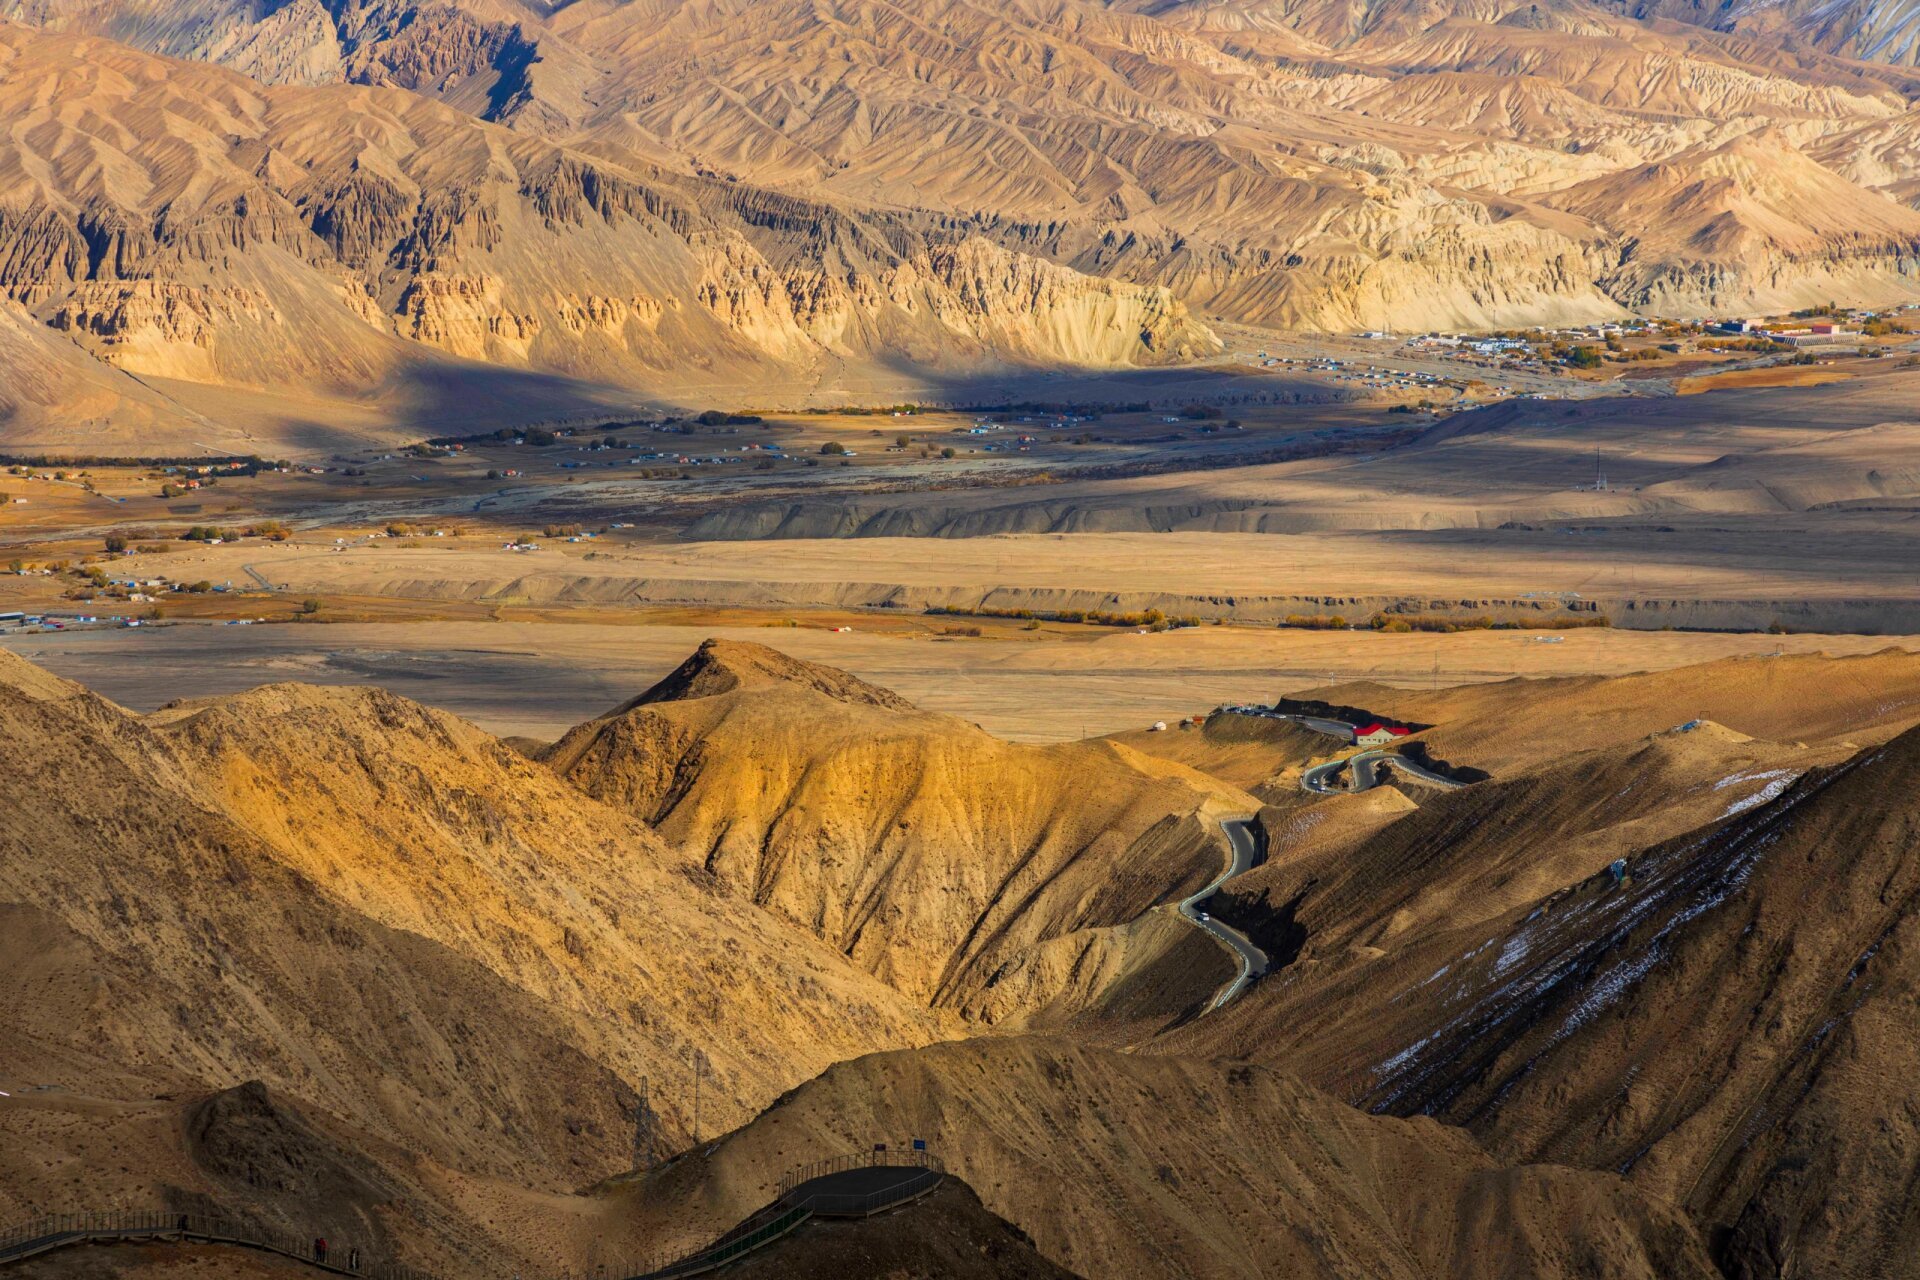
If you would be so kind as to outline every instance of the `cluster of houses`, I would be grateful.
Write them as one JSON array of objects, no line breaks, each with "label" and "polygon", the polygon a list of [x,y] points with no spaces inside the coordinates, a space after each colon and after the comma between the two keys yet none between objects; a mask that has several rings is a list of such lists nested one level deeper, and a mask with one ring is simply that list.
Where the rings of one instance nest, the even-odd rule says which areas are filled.
[{"label": "cluster of houses", "polygon": [[1773,322],[1757,319],[1723,321],[1711,327],[1724,332],[1736,333],[1788,344],[1801,349],[1857,345],[1862,336],[1861,332],[1837,321],[1816,321],[1800,324]]}]

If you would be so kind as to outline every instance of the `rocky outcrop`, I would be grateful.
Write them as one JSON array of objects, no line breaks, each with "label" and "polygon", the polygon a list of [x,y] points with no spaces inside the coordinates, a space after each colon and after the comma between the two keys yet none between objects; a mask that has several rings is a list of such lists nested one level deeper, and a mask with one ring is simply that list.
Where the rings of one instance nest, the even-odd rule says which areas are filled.
[{"label": "rocky outcrop", "polygon": [[[855,217],[742,187],[632,168],[511,133],[406,92],[347,88],[269,90],[214,69],[170,68],[123,48],[10,28],[0,36],[11,85],[24,103],[89,60],[115,69],[80,100],[87,108],[14,133],[0,158],[26,175],[0,202],[0,289],[101,359],[128,370],[214,383],[374,386],[435,354],[654,388],[721,359],[733,372],[794,377],[824,360],[881,361],[912,351],[962,365],[1163,363],[1213,349],[1212,338],[1164,288],[1103,280],[948,229],[867,228]],[[98,182],[54,163],[53,156],[99,146],[116,157]],[[455,74],[431,59],[415,67],[420,78]],[[341,118],[380,123],[344,134]],[[161,176],[162,185],[126,178],[134,172]]]},{"label": "rocky outcrop", "polygon": [[[1006,1024],[1063,1019],[1101,998],[1111,981],[1171,945],[1164,937],[1128,949],[1101,932],[1128,924],[1186,884],[1188,892],[1213,878],[1225,857],[1214,815],[1250,807],[1250,799],[1197,773],[1100,742],[1032,745],[1001,742],[962,720],[919,711],[898,696],[835,669],[796,660],[758,645],[709,640],[693,658],[633,702],[573,729],[542,757],[584,792],[642,818],[710,873],[721,887],[796,923],[914,999]],[[1185,1005],[1160,1008],[1163,1021]]]}]

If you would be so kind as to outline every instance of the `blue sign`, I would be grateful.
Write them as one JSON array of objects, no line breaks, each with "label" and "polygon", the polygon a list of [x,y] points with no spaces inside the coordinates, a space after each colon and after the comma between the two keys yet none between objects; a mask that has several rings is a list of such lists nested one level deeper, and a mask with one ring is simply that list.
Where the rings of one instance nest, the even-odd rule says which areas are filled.
[{"label": "blue sign", "polygon": [[912,1149],[916,1151],[925,1151],[927,1148],[927,1142],[923,1139],[916,1138],[912,1140]]}]

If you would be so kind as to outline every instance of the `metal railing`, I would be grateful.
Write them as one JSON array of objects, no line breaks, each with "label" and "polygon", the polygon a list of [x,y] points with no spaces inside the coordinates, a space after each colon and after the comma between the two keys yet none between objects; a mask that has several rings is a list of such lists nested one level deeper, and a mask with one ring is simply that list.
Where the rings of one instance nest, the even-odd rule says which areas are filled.
[{"label": "metal railing", "polygon": [[690,1276],[714,1269],[757,1249],[791,1232],[812,1216],[812,1210],[802,1207],[781,1209],[758,1226],[743,1232],[738,1229],[720,1242],[663,1267],[631,1276],[628,1280],[667,1280],[671,1277]]},{"label": "metal railing", "polygon": [[275,1253],[339,1275],[367,1277],[371,1280],[433,1280],[427,1273],[396,1263],[369,1259],[359,1247],[329,1243],[324,1258],[317,1247],[320,1237],[277,1232],[242,1220],[202,1214],[155,1210],[112,1210],[60,1215],[47,1215],[0,1233],[0,1264],[18,1261],[58,1248],[85,1243],[152,1240],[233,1245]]},{"label": "metal railing", "polygon": [[[629,1276],[626,1280],[663,1280],[706,1272],[782,1237],[815,1216],[866,1217],[915,1200],[936,1188],[945,1177],[944,1164],[933,1153],[922,1150],[902,1153],[870,1152],[825,1158],[791,1170],[780,1180],[778,1197],[773,1204],[702,1250],[656,1269]],[[880,1191],[860,1194],[816,1191],[796,1197],[797,1190],[809,1181],[835,1173],[870,1167],[913,1169],[914,1175]]]},{"label": "metal railing", "polygon": [[[935,1189],[945,1177],[944,1164],[929,1151],[871,1152],[822,1159],[795,1169],[781,1179],[778,1198],[768,1207],[694,1253],[647,1270],[621,1269],[629,1280],[668,1280],[707,1272],[785,1236],[814,1216],[869,1216],[912,1201]],[[253,1222],[223,1216],[158,1210],[112,1210],[44,1216],[0,1232],[0,1266],[64,1247],[88,1243],[164,1242],[237,1246],[274,1253],[333,1274],[370,1280],[434,1280],[428,1273],[395,1262],[369,1259],[360,1247],[329,1241],[323,1257],[318,1247],[321,1237],[277,1232]],[[916,1171],[885,1189],[868,1193],[812,1192],[796,1197],[797,1189],[813,1179],[870,1166]],[[604,1266],[596,1274],[617,1274]]]},{"label": "metal railing", "polygon": [[879,1151],[856,1153],[821,1159],[791,1170],[781,1180],[778,1190],[783,1197],[805,1182],[834,1173],[869,1167],[913,1167],[944,1171],[944,1166],[937,1156],[925,1149],[906,1152],[889,1152]]}]

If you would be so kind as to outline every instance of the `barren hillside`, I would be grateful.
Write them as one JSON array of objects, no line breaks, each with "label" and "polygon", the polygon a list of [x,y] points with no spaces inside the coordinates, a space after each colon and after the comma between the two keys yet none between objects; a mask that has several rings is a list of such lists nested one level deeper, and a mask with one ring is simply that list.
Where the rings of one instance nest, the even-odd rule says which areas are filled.
[{"label": "barren hillside", "polygon": [[[641,828],[462,722],[382,693],[280,686],[142,719],[1,654],[0,705],[9,800],[0,819],[1,978],[13,1016],[2,1048],[9,1080],[58,1081],[64,1094],[5,1106],[10,1151],[3,1192],[11,1217],[74,1203],[60,1171],[82,1155],[61,1132],[66,1094],[116,1100],[77,1104],[111,1123],[159,1128],[127,1143],[129,1167],[81,1194],[151,1200],[200,1159],[163,1136],[182,1099],[259,1080],[268,1111],[302,1108],[374,1183],[409,1182],[443,1220],[416,1247],[475,1249],[486,1235],[457,1204],[463,1178],[479,1198],[564,1191],[630,1167],[639,1083],[652,1079],[657,1142],[671,1150],[692,1129],[691,1054],[704,1053],[704,1127],[738,1122],[826,1064],[880,1046],[921,1043],[951,1029],[766,911],[710,892],[700,875]],[[566,1233],[559,1221],[529,1240],[527,1258]],[[400,1195],[391,1186],[362,1196],[361,1211]],[[397,1151],[417,1152],[434,1167],[410,1170]]]},{"label": "barren hillside", "polygon": [[[1084,1275],[1248,1277],[1305,1274],[1339,1277],[1522,1276],[1710,1277],[1706,1253],[1680,1215],[1615,1176],[1544,1165],[1500,1168],[1460,1132],[1426,1121],[1365,1117],[1281,1072],[1245,1064],[1097,1051],[1052,1039],[1022,1037],[874,1056],[838,1066],[720,1144],[712,1155],[635,1185],[607,1207],[650,1228],[668,1205],[702,1204],[708,1222],[759,1203],[766,1190],[760,1171],[794,1151],[924,1135],[992,1210],[1029,1234],[1048,1259]],[[682,1211],[682,1231],[699,1232],[699,1216]]]},{"label": "barren hillside", "polygon": [[[1215,819],[1256,807],[1246,794],[1191,770],[1103,742],[1034,746],[1005,743],[954,717],[917,712],[896,696],[826,667],[796,661],[757,645],[710,640],[676,672],[633,703],[571,732],[545,753],[547,762],[588,793],[640,817],[726,890],[795,922],[914,999],[1000,1019],[1038,1017],[1055,1002],[1025,956],[1042,943],[1070,958],[1054,967],[1059,982],[1116,941],[1096,931],[1120,926],[1217,875],[1227,856]],[[1081,988],[1049,1010],[1058,1019],[1091,993]],[[1024,980],[995,989],[1017,967]]]},{"label": "barren hillside", "polygon": [[[1443,722],[1427,732],[1452,760],[1495,765],[1496,778],[1412,804],[1384,790],[1317,801],[1295,796],[1264,812],[1271,861],[1230,886],[1215,913],[1249,932],[1275,960],[1275,971],[1225,1014],[1176,1031],[1162,1047],[1278,1063],[1370,1111],[1431,1116],[1470,1128],[1502,1159],[1542,1160],[1619,1173],[1693,1216],[1727,1275],[1812,1275],[1867,1271],[1910,1250],[1901,1204],[1913,1161],[1903,1142],[1878,1159],[1864,1136],[1901,1104],[1861,1085],[1904,1045],[1905,871],[1914,838],[1910,778],[1917,759],[1912,655],[1890,653],[1843,661],[1776,659],[1593,682],[1520,682],[1405,697],[1397,706]],[[1650,718],[1723,700],[1727,716],[1771,741],[1701,719],[1627,741]],[[1844,1215],[1812,1215],[1809,1207],[1836,1181],[1851,1188]]]},{"label": "barren hillside", "polygon": [[[1574,1],[1370,6],[916,0],[905,8],[847,0],[543,5],[302,0],[266,13],[216,0],[9,0],[1,43],[7,112],[24,123],[0,147],[0,290],[93,357],[127,372],[312,399],[370,400],[395,418],[443,413],[447,387],[484,415],[594,410],[751,385],[775,397],[883,371],[915,370],[931,392],[1014,368],[1159,364],[1210,356],[1219,344],[1201,317],[1305,329],[1489,327],[1652,313],[1685,315],[1915,298],[1915,84],[1901,73],[1756,36],[1623,17]],[[153,54],[224,64],[189,69]]]},{"label": "barren hillside", "polygon": [[[1506,1159],[1542,1159],[1623,1173],[1644,1190],[1684,1207],[1714,1242],[1728,1275],[1869,1274],[1912,1251],[1905,1195],[1916,1161],[1899,1116],[1909,1103],[1901,1069],[1914,1033],[1906,990],[1910,984],[1912,787],[1920,736],[1911,732],[1833,767],[1762,775],[1698,831],[1632,852],[1626,883],[1590,875],[1422,946],[1387,946],[1372,962],[1322,985],[1320,996],[1290,1008],[1287,978],[1274,979],[1272,1024],[1300,1038],[1279,1056],[1358,1104],[1380,1111],[1427,1114],[1469,1127]],[[1247,1026],[1248,1044],[1273,1042]]]}]

